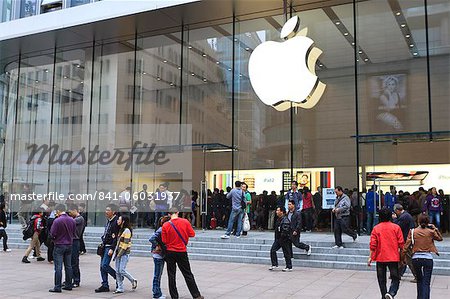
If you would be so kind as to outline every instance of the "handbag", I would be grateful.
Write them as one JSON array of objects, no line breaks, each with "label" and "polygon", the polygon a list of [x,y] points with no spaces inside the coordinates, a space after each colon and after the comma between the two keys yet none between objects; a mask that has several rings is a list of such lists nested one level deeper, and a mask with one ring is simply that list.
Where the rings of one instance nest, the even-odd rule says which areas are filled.
[{"label": "handbag", "polygon": [[247,214],[248,213],[244,213],[243,227],[243,231],[246,232],[248,232],[250,229],[250,223],[249,218]]},{"label": "handbag", "polygon": [[409,247],[408,247],[406,252],[405,254],[408,258],[412,258],[413,254],[414,240],[414,228],[413,228],[409,231],[411,231],[411,243]]},{"label": "handbag", "polygon": [[98,245],[97,250],[97,255],[101,256],[102,257],[103,257],[105,250],[105,245],[102,243]]}]

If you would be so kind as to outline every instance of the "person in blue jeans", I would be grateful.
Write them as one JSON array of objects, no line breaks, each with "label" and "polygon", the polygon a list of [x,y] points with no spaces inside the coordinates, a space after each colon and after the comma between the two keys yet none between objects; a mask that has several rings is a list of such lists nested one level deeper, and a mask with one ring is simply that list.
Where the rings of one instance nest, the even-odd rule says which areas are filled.
[{"label": "person in blue jeans", "polygon": [[[55,208],[57,217],[54,221],[51,228],[50,233],[54,243],[54,252],[53,250],[55,275],[54,278],[54,287],[48,291],[50,292],[55,293],[61,293],[61,290],[72,290],[72,267],[71,263],[72,253],[72,246],[76,228],[75,220],[66,214],[66,208],[64,204],[58,204]],[[65,285],[62,287],[62,267],[64,263],[65,275]]]},{"label": "person in blue jeans", "polygon": [[235,188],[230,191],[226,196],[227,199],[232,201],[232,210],[229,217],[228,226],[226,233],[220,238],[225,239],[229,239],[235,222],[237,220],[236,238],[240,238],[240,235],[242,231],[242,222],[244,214],[244,210],[240,202],[245,201],[245,197],[244,193],[241,188],[241,182],[236,180],[235,184]]},{"label": "person in blue jeans", "polygon": [[115,294],[119,294],[124,292],[124,288],[123,283],[125,277],[131,282],[133,291],[137,288],[137,281],[126,269],[131,251],[131,247],[132,229],[130,219],[128,216],[119,216],[117,222],[120,229],[118,236],[118,242],[114,258],[116,269],[116,278],[117,286],[116,291],[112,292]]},{"label": "person in blue jeans", "polygon": [[368,234],[370,235],[374,226],[378,223],[378,218],[377,213],[379,210],[379,194],[375,192],[377,191],[377,187],[378,186],[374,185],[372,187],[366,195],[366,203],[367,223],[367,227],[366,229]]},{"label": "person in blue jeans", "polygon": [[409,232],[407,240],[403,249],[403,255],[406,255],[408,249],[412,244],[412,263],[416,273],[417,285],[417,299],[430,299],[430,285],[433,268],[433,258],[432,253],[439,254],[435,246],[434,241],[442,241],[443,239],[441,234],[437,228],[432,223],[431,225],[428,215],[424,214],[420,214],[418,218],[419,226]]},{"label": "person in blue jeans", "polygon": [[427,212],[430,218],[430,222],[434,224],[439,230],[440,228],[440,217],[443,213],[443,211],[442,198],[438,194],[435,187],[434,186],[431,190],[431,194],[428,195],[424,204],[423,211],[423,212]]},{"label": "person in blue jeans", "polygon": [[162,241],[161,235],[162,231],[162,227],[164,223],[170,220],[170,216],[164,216],[159,219],[159,229],[150,237],[149,241],[152,245],[151,250],[153,258],[154,264],[154,270],[153,283],[152,288],[153,298],[165,298],[162,293],[160,285],[161,283],[161,278],[164,268],[164,251],[165,246]]},{"label": "person in blue jeans", "polygon": [[95,290],[96,293],[105,292],[109,292],[108,274],[112,276],[116,280],[116,272],[110,265],[111,259],[117,244],[117,239],[119,231],[119,227],[117,223],[118,215],[117,217],[118,206],[110,203],[105,210],[105,214],[107,218],[107,224],[106,222],[104,233],[102,237],[102,243],[104,246],[104,250],[103,255],[101,258],[100,266],[100,270],[102,282],[101,286]]}]

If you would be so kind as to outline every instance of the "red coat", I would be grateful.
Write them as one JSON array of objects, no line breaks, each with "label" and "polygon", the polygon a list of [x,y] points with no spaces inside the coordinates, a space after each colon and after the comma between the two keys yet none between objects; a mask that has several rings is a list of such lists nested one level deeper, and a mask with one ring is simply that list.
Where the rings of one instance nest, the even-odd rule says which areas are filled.
[{"label": "red coat", "polygon": [[[175,230],[169,222],[165,222],[162,228],[162,242],[165,244],[168,251],[183,252],[187,251],[186,247],[182,240]],[[185,219],[181,218],[178,218],[170,220],[175,226],[178,230],[186,243],[187,243],[190,238],[195,236],[195,232],[192,227],[189,221]]]},{"label": "red coat", "polygon": [[402,250],[404,245],[404,241],[401,229],[398,225],[391,222],[381,222],[373,228],[371,235],[370,242],[370,248],[373,252],[371,257],[373,261],[382,262],[400,262],[400,254],[399,250]]}]

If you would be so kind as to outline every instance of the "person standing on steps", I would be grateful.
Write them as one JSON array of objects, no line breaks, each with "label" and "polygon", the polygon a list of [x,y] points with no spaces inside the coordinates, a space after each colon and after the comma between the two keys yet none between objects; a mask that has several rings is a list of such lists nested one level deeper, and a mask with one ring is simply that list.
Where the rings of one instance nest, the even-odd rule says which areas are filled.
[{"label": "person standing on steps", "polygon": [[[391,222],[392,218],[392,211],[388,208],[383,208],[379,213],[379,219],[380,223],[373,228],[370,239],[370,255],[367,263],[370,268],[372,261],[376,261],[377,278],[381,294],[386,299],[393,299],[396,295],[398,291],[400,282],[399,268],[400,254],[401,250],[403,249],[404,243],[402,232],[400,226]],[[389,269],[391,281],[390,287],[388,292],[386,285],[387,279],[386,280],[387,269]]]},{"label": "person standing on steps", "polygon": [[352,237],[354,242],[357,240],[357,234],[349,228],[350,220],[350,209],[351,203],[349,198],[344,192],[342,186],[336,186],[335,191],[336,195],[335,206],[332,210],[332,212],[335,216],[334,234],[335,240],[335,244],[332,248],[344,248],[342,240],[342,233],[346,233],[348,235]]},{"label": "person standing on steps", "polygon": [[185,280],[187,286],[191,295],[195,299],[204,299],[198,288],[193,274],[192,273],[187,252],[187,246],[189,238],[195,237],[195,233],[189,221],[183,218],[178,218],[178,209],[174,208],[170,211],[171,220],[163,224],[161,238],[162,236],[162,241],[166,246],[167,251],[166,252],[165,260],[167,264],[167,271],[169,282],[169,291],[172,299],[178,299],[179,296],[176,285],[176,268],[178,266]]},{"label": "person standing on steps", "polygon": [[235,188],[231,190],[231,191],[227,193],[226,197],[229,201],[231,198],[232,208],[229,218],[227,232],[220,238],[225,239],[229,239],[235,222],[237,220],[236,238],[240,238],[242,230],[242,226],[244,211],[242,203],[245,202],[245,196],[243,191],[241,188],[241,182],[236,180],[235,184]]},{"label": "person standing on steps", "polygon": [[304,243],[300,242],[301,226],[302,225],[301,214],[295,210],[295,202],[294,200],[290,200],[288,206],[287,218],[289,219],[291,227],[291,231],[290,238],[291,244],[290,248],[291,252],[291,256],[293,259],[293,254],[292,245],[300,249],[302,249],[306,251],[308,256],[310,256],[312,248],[311,245],[307,245]]},{"label": "person standing on steps", "polygon": [[0,205],[0,239],[3,239],[3,250],[4,252],[8,252],[12,251],[8,248],[7,243],[8,238],[5,228],[6,230],[7,224],[7,219],[5,209],[5,202],[1,202]]},{"label": "person standing on steps", "polygon": [[117,238],[119,231],[119,227],[117,223],[117,215],[118,207],[113,204],[109,204],[106,208],[105,213],[107,220],[105,227],[104,233],[102,237],[102,244],[104,249],[101,257],[100,270],[102,281],[101,286],[95,290],[96,293],[109,292],[108,274],[112,276],[116,280],[116,272],[110,265],[111,259],[117,244]]},{"label": "person standing on steps", "polygon": [[291,224],[286,214],[287,213],[283,205],[282,207],[278,207],[276,211],[277,217],[275,228],[275,239],[270,251],[271,261],[271,267],[268,269],[272,271],[278,269],[278,263],[277,252],[280,248],[282,249],[286,264],[286,268],[281,271],[288,272],[292,271],[292,256],[291,258],[292,245],[290,240],[291,232]]}]

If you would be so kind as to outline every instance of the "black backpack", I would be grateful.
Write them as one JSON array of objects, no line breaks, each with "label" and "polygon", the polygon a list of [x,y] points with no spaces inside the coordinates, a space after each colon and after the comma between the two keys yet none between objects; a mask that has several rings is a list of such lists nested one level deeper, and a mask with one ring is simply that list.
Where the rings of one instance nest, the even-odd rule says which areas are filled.
[{"label": "black backpack", "polygon": [[23,231],[23,239],[24,241],[32,237],[34,233],[34,222],[36,218],[36,217],[33,216],[28,222],[27,226],[26,227]]}]

